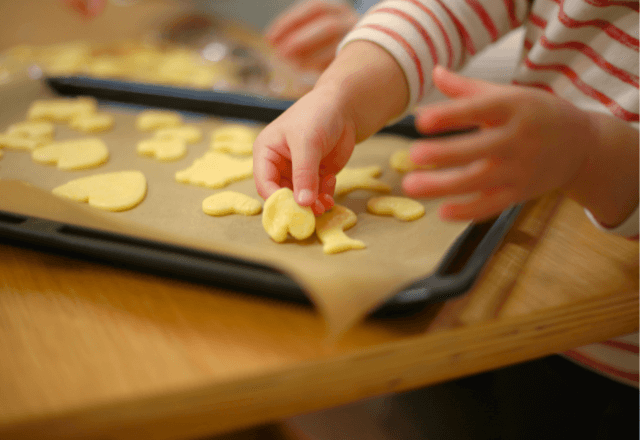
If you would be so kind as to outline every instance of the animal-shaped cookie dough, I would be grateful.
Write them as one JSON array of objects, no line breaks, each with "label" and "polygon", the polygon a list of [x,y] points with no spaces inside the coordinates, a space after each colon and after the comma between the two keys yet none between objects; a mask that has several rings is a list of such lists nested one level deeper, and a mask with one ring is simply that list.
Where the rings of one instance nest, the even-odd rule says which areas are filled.
[{"label": "animal-shaped cookie dough", "polygon": [[336,176],[335,196],[343,195],[358,189],[363,189],[384,192],[388,192],[392,189],[388,185],[376,178],[382,173],[381,168],[376,165],[358,168],[343,168]]},{"label": "animal-shaped cookie dough", "polygon": [[4,148],[16,150],[26,150],[30,151],[36,148],[46,144],[50,142],[50,141],[39,138],[28,138],[13,134],[0,134],[0,148],[4,147]]},{"label": "animal-shaped cookie dough", "polygon": [[85,138],[79,139],[55,142],[50,143],[44,146],[36,148],[32,153],[32,159],[37,162],[45,164],[56,163],[58,168],[64,170],[71,170],[91,168],[98,166],[106,162],[109,156],[108,150],[104,142],[98,138]]},{"label": "animal-shaped cookie dough", "polygon": [[252,154],[253,144],[257,136],[256,130],[239,124],[231,124],[217,129],[212,132],[211,149],[215,151],[241,155],[248,155]]},{"label": "animal-shaped cookie dough", "polygon": [[187,152],[186,142],[182,139],[159,139],[153,138],[140,141],[137,145],[137,151],[140,155],[151,156],[161,161],[172,161],[177,160],[185,156]]},{"label": "animal-shaped cookie dough", "polygon": [[273,240],[280,243],[287,239],[288,233],[298,240],[302,240],[312,235],[315,229],[316,220],[311,208],[298,205],[294,198],[292,190],[285,187],[274,192],[266,201],[264,205],[262,219],[263,228]]},{"label": "animal-shaped cookie dough", "polygon": [[122,211],[130,209],[138,205],[145,197],[147,189],[146,177],[139,171],[122,171],[95,175],[76,179],[57,187],[52,190],[53,194],[81,202],[85,202],[94,207],[105,210],[114,211]]},{"label": "animal-shaped cookie dough", "polygon": [[323,244],[323,252],[326,254],[333,254],[353,249],[364,249],[366,246],[362,241],[353,239],[347,236],[344,231],[354,226],[357,221],[357,217],[355,213],[349,209],[341,205],[334,205],[331,210],[324,213],[316,220],[316,234]]},{"label": "animal-shaped cookie dough", "polygon": [[178,113],[173,111],[159,110],[147,110],[140,113],[136,119],[136,128],[141,131],[147,132],[169,127],[175,127],[182,124],[182,116]]},{"label": "animal-shaped cookie dough", "polygon": [[194,125],[182,125],[182,126],[162,128],[158,130],[154,133],[154,138],[161,139],[179,139],[184,141],[189,144],[193,144],[199,142],[202,138],[202,133],[201,129]]},{"label": "animal-shaped cookie dough", "polygon": [[257,200],[242,193],[231,191],[224,191],[207,197],[202,203],[202,208],[204,213],[214,216],[222,216],[234,214],[238,214],[247,216],[256,215],[260,213],[262,209],[262,204]]},{"label": "animal-shaped cookie dough", "polygon": [[92,114],[82,114],[74,116],[69,123],[69,127],[75,130],[88,133],[94,133],[103,132],[111,129],[114,124],[114,119],[113,115],[106,113],[96,113]]},{"label": "animal-shaped cookie dough", "polygon": [[12,125],[6,130],[5,134],[11,136],[16,136],[24,138],[40,140],[44,142],[53,140],[55,132],[55,126],[52,122],[46,121],[22,121]]},{"label": "animal-shaped cookie dough", "polygon": [[211,151],[195,161],[189,168],[176,172],[175,177],[178,182],[185,183],[212,188],[219,188],[224,187],[233,182],[249,178],[253,175],[253,161],[251,157],[244,159],[235,158],[228,155]]},{"label": "animal-shaped cookie dough", "polygon": [[403,150],[398,150],[391,155],[389,161],[391,167],[395,170],[401,173],[409,172],[414,170],[425,169],[429,169],[433,167],[426,165],[419,165],[414,163],[410,158],[408,149],[401,149]]},{"label": "animal-shaped cookie dough", "polygon": [[80,97],[76,98],[54,99],[37,100],[32,103],[28,109],[27,118],[32,121],[39,120],[59,122],[68,122],[75,117],[82,114],[91,114],[96,112],[97,108],[97,103],[95,99],[88,97]]},{"label": "animal-shaped cookie dough", "polygon": [[401,220],[410,221],[420,218],[425,214],[425,209],[423,205],[417,201],[406,197],[389,196],[371,197],[367,203],[367,210],[372,213],[379,215],[391,215]]}]

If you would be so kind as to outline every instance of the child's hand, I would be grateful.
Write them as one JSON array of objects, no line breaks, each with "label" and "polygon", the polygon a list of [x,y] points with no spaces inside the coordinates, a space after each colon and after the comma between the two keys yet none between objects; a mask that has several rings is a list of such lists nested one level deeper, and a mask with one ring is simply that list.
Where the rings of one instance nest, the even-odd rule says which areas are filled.
[{"label": "child's hand", "polygon": [[92,18],[98,16],[102,11],[105,8],[107,0],[61,0],[70,7],[86,17]]},{"label": "child's hand", "polygon": [[463,77],[438,67],[432,72],[436,88],[453,100],[419,109],[416,118],[417,129],[424,133],[474,126],[480,130],[468,134],[415,142],[409,155],[416,164],[430,164],[441,168],[436,170],[414,172],[404,178],[403,189],[407,195],[415,197],[438,197],[463,196],[463,200],[448,200],[440,208],[441,218],[452,220],[483,220],[494,216],[514,204],[533,198],[553,189],[567,189],[585,166],[593,143],[597,137],[589,114],[550,93],[535,89],[508,85],[499,85]]},{"label": "child's hand", "polygon": [[258,193],[265,199],[282,187],[288,187],[294,190],[295,200],[302,206],[310,206],[315,214],[319,215],[334,205],[333,194],[335,187],[335,175],[347,162],[354,148],[356,136],[354,125],[341,106],[334,100],[328,98],[333,94],[320,88],[315,88],[297,102],[263,130],[255,141],[253,150],[254,164],[254,177]]},{"label": "child's hand", "polygon": [[290,61],[298,67],[307,70],[324,70],[334,58],[337,46],[341,40],[360,18],[356,11],[348,5],[322,0],[313,0],[297,4],[283,12],[271,25],[266,32],[266,38],[274,46],[281,57]]}]

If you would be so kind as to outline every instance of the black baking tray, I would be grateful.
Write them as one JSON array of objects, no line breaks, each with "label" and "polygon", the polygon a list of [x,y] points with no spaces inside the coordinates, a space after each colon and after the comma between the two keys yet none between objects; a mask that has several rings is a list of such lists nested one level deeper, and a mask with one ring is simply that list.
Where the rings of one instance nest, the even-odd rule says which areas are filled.
[{"label": "black baking tray", "polygon": [[[154,107],[171,108],[177,110],[205,113],[223,117],[238,118],[267,123],[273,121],[296,101],[279,99],[260,95],[224,92],[210,90],[176,87],[153,84],[78,76],[67,76],[63,77],[46,77],[47,84],[58,93],[71,96],[86,95],[93,96],[98,99]],[[380,132],[395,134],[413,138],[426,137],[416,131],[414,117],[410,115],[395,123],[384,128]],[[472,129],[463,129],[455,132],[429,134],[429,138],[467,132]]]},{"label": "black baking tray", "polygon": [[[25,245],[74,257],[98,261],[141,271],[203,283],[311,306],[311,302],[301,287],[289,277],[273,268],[213,252],[89,228],[0,210],[0,237],[4,242],[16,245]],[[81,77],[56,77],[46,79],[47,83],[61,95],[89,95],[103,100],[211,114],[217,116],[247,119],[269,123],[293,102],[257,96],[217,92]],[[430,304],[442,302],[463,294],[471,288],[519,214],[522,206],[515,206],[504,211],[494,220],[470,225],[451,246],[436,269],[430,276],[404,287],[376,310],[374,316],[393,316],[413,313]],[[415,130],[412,118],[407,118],[384,131],[414,138],[420,136]],[[436,136],[457,134],[449,132]]]}]

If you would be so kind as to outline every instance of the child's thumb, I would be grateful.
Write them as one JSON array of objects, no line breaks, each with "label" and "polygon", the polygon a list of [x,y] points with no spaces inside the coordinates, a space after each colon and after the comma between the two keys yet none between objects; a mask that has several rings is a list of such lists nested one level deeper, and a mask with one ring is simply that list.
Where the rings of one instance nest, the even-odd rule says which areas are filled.
[{"label": "child's thumb", "polygon": [[436,66],[433,70],[432,75],[434,84],[441,93],[450,98],[465,97],[473,96],[478,93],[487,91],[492,85],[489,83],[481,80],[466,77],[453,72],[441,66]]}]

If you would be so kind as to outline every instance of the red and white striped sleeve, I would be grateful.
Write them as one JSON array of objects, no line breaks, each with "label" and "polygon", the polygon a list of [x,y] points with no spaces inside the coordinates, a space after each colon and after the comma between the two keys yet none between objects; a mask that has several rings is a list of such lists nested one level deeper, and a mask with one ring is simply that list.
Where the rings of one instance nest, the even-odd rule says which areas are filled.
[{"label": "red and white striped sleeve", "polygon": [[460,69],[470,57],[511,30],[521,25],[528,13],[529,2],[525,0],[387,0],[379,3],[370,9],[341,43],[338,50],[348,43],[357,40],[364,40],[374,42],[386,50],[394,57],[401,67],[409,84],[410,96],[408,111],[414,108],[428,93],[432,86],[431,73],[434,66],[439,64],[455,70]]}]

